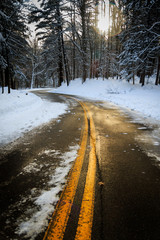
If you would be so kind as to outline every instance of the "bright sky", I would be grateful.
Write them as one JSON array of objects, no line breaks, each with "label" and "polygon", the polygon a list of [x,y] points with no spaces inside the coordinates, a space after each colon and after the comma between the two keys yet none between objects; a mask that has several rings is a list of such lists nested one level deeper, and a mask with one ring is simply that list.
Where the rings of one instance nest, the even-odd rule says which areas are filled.
[{"label": "bright sky", "polygon": [[[110,2],[109,0],[105,0],[103,1],[99,1],[98,10],[99,14],[98,15],[98,27],[101,33],[102,33],[106,32],[107,34],[109,27],[110,23],[109,22],[109,6]],[[33,39],[35,36],[35,24],[33,23],[29,25],[32,32]],[[39,4],[38,0],[30,0],[30,2],[34,4],[38,7],[40,7],[40,2]],[[117,6],[117,1],[115,1],[115,2]],[[104,4],[105,6],[105,11],[104,8]]]},{"label": "bright sky", "polygon": [[105,11],[104,8],[104,3],[103,5],[99,4],[98,11],[99,11],[98,20],[98,27],[102,33],[105,32],[107,32],[109,28],[109,1],[105,0]]},{"label": "bright sky", "polygon": [[[34,23],[33,23],[29,24],[29,25],[31,32],[31,38],[34,39],[36,34],[35,30],[36,26],[36,24]],[[39,4],[38,0],[30,0],[30,3],[32,3],[38,7],[40,7],[40,2]]]}]

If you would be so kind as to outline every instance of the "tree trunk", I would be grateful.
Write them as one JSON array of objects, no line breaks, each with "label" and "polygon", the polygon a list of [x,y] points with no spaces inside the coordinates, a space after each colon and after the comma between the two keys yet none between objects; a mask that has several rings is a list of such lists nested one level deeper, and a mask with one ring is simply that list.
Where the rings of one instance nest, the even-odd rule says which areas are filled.
[{"label": "tree trunk", "polygon": [[60,42],[61,47],[59,46],[61,50],[62,48],[63,58],[64,66],[65,70],[67,85],[68,87],[69,85],[69,76],[67,63],[66,54],[64,46],[63,32],[62,25],[61,14],[59,8],[60,7],[57,7],[58,23],[59,27],[58,28],[59,30],[57,31],[59,31],[61,43]]},{"label": "tree trunk", "polygon": [[93,76],[93,55],[91,47],[90,49],[90,59],[91,57],[90,62],[90,80]]},{"label": "tree trunk", "polygon": [[59,52],[58,67],[59,80],[59,84],[58,84],[60,87],[64,79],[63,70],[63,53],[62,38],[62,26],[60,10],[60,6],[58,3],[56,7],[57,17],[57,21],[58,25],[57,29],[58,39],[58,46]]},{"label": "tree trunk", "polygon": [[133,86],[135,83],[135,74],[133,72]]},{"label": "tree trunk", "polygon": [[140,80],[141,86],[144,86],[145,82],[145,70],[141,73]]},{"label": "tree trunk", "polygon": [[83,70],[82,77],[82,82],[83,84],[86,80],[87,76],[87,59],[86,52],[87,48],[86,44],[87,46],[86,39],[86,0],[83,0],[82,3],[81,10],[82,26],[82,62],[83,60],[82,69]]},{"label": "tree trunk", "polygon": [[64,46],[64,42],[62,30],[62,26],[61,28],[61,36],[62,46],[63,56],[64,64],[65,72],[66,76],[67,86],[69,86],[69,76],[67,63],[66,54]]},{"label": "tree trunk", "polygon": [[61,41],[59,36],[58,40],[59,46],[59,53],[58,66],[58,70],[59,80],[59,84],[58,84],[60,87],[63,81],[63,77],[64,79],[63,74],[63,62],[61,48]]},{"label": "tree trunk", "polygon": [[5,79],[5,71],[3,70],[1,70],[1,75],[2,89],[2,95],[4,93]]},{"label": "tree trunk", "polygon": [[160,55],[158,58],[157,71],[155,85],[156,85],[160,84]]},{"label": "tree trunk", "polygon": [[10,79],[9,70],[8,66],[5,70],[5,85],[8,86],[8,93],[10,93]]},{"label": "tree trunk", "polygon": [[34,57],[32,55],[32,73],[31,84],[30,88],[32,89],[34,85],[35,72],[34,74],[35,66]]},{"label": "tree trunk", "polygon": [[[72,72],[72,79],[74,80],[76,77],[76,63],[75,59],[76,57],[76,53],[75,44],[73,44],[72,57],[72,69],[73,67]],[[74,43],[76,39],[75,38],[75,24],[76,20],[75,11],[76,11],[75,6],[75,0],[74,0],[73,5],[74,3],[73,12],[73,18],[72,15],[72,10],[71,13],[71,17],[72,29],[72,33],[73,41]]]}]

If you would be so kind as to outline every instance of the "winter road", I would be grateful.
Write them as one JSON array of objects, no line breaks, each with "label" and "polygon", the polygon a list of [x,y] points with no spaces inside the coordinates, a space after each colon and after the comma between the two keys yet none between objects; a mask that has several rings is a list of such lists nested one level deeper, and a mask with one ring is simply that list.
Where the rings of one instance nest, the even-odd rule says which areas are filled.
[{"label": "winter road", "polygon": [[[95,102],[74,97],[42,92],[37,92],[38,95],[51,101],[67,102],[70,107],[69,111],[58,119],[40,128],[30,132],[10,146],[4,148],[0,153],[0,165],[1,183],[0,187],[1,197],[1,215],[0,219],[1,229],[1,235],[0,239],[15,239],[74,240],[160,240],[160,171],[159,166],[152,154],[147,154],[148,148],[154,153],[160,154],[159,146],[154,146],[149,142],[145,147],[141,140],[147,134],[151,133],[153,129],[148,129],[143,125],[137,124],[126,114],[120,110],[110,105],[104,107],[103,102]],[[36,226],[41,224],[42,211],[38,216],[38,208],[35,204],[36,200],[41,193],[51,189],[51,184],[48,184],[57,168],[61,168],[63,172],[69,165],[61,165],[61,160],[65,153],[70,147],[75,148],[79,144],[78,153],[67,177],[67,181],[62,192],[58,192],[58,196],[55,202],[48,205],[49,206],[54,205],[55,209],[52,216],[49,213],[51,221],[47,221],[47,214],[45,221],[50,224],[43,226],[41,232]],[[34,221],[29,225],[29,220],[35,211]],[[53,189],[57,188],[56,179],[53,184]],[[22,231],[19,226],[26,221],[27,225],[23,224]],[[45,212],[49,211],[46,207]],[[62,181],[61,185],[65,185]]]}]

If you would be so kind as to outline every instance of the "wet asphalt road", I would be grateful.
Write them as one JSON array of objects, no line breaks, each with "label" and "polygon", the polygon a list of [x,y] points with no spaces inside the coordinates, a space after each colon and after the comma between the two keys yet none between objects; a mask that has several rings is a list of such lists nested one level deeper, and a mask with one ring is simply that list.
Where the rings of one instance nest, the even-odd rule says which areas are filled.
[{"label": "wet asphalt road", "polygon": [[[147,129],[142,125],[133,123],[129,116],[121,111],[109,105],[106,107],[100,102],[95,102],[84,100],[92,113],[96,131],[96,139],[97,169],[96,176],[94,216],[92,234],[92,239],[97,240],[160,240],[160,170],[156,163],[155,159],[148,156],[143,145],[138,136],[142,137],[144,131],[150,133],[153,129]],[[60,165],[60,158],[55,155],[46,155],[45,151],[52,150],[56,151],[60,154],[67,152],[70,146],[75,146],[79,143],[81,136],[81,130],[84,126],[84,115],[81,106],[74,100],[66,96],[42,92],[37,92],[38,95],[51,101],[66,102],[69,107],[68,112],[57,119],[24,135],[24,137],[0,150],[0,176],[1,178],[0,191],[1,196],[0,201],[1,210],[0,219],[1,230],[0,231],[1,239],[8,239],[13,240],[18,239],[32,239],[25,234],[20,236],[16,233],[19,225],[23,221],[30,218],[31,212],[26,209],[35,209],[33,200],[40,194],[42,190],[47,190],[50,186],[47,184],[56,168]],[[88,141],[85,158],[73,206],[64,237],[64,240],[73,240],[75,235],[85,182],[85,178],[88,166],[88,154],[90,150]],[[43,239],[44,231],[34,238],[38,240]],[[155,151],[159,152],[158,143]],[[29,170],[29,166],[33,166],[32,170]],[[33,168],[38,169],[32,172]]]}]

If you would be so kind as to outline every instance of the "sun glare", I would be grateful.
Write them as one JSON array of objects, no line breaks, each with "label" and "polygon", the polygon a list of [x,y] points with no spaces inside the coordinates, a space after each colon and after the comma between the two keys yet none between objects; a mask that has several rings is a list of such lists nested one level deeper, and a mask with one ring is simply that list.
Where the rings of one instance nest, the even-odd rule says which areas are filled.
[{"label": "sun glare", "polygon": [[100,31],[100,32],[105,33],[103,32],[108,32],[109,26],[109,21],[108,16],[101,16],[99,13],[98,20],[98,27]]},{"label": "sun glare", "polygon": [[[97,21],[98,19],[97,25],[98,31],[99,29],[100,34],[112,34],[112,36],[116,36],[117,35],[121,32],[121,28],[123,19],[122,13],[119,7],[118,2],[117,0],[112,1],[102,0],[104,1],[100,3],[102,4],[99,4],[97,9],[98,14]],[[115,25],[116,23],[116,28],[113,28],[112,26],[113,22],[113,17],[111,16],[114,12],[116,19]],[[110,10],[111,8],[112,13],[111,15]],[[119,20],[120,18],[120,22]]]},{"label": "sun glare", "polygon": [[97,26],[100,32],[103,33],[105,32],[106,33],[108,32],[109,26],[109,5],[107,4],[110,4],[106,1],[105,0],[104,5],[100,5],[99,3],[98,10],[98,21]]}]

